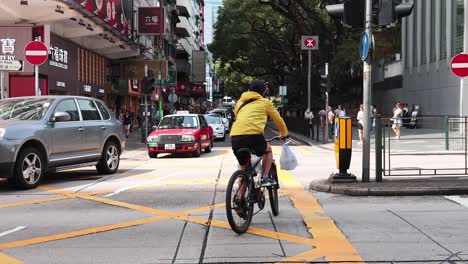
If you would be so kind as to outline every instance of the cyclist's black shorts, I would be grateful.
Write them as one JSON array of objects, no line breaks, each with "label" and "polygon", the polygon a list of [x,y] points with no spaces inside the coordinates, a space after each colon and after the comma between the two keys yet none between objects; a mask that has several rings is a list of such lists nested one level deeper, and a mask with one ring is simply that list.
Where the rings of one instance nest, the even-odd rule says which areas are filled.
[{"label": "cyclist's black shorts", "polygon": [[246,164],[245,157],[240,157],[236,154],[239,149],[243,148],[247,148],[253,150],[254,154],[259,157],[263,156],[265,154],[267,147],[267,143],[263,135],[241,135],[239,136],[234,136],[231,138],[232,148],[235,155],[238,160],[240,165],[244,165]]}]

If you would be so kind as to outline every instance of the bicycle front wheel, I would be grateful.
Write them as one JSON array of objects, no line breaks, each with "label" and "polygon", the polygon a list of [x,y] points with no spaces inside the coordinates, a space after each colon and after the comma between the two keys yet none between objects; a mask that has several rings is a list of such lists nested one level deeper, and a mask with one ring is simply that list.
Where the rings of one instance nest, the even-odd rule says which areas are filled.
[{"label": "bicycle front wheel", "polygon": [[253,215],[254,204],[249,197],[250,192],[252,187],[250,182],[249,177],[246,172],[242,170],[238,170],[232,175],[230,179],[227,187],[226,198],[226,213],[228,220],[230,226],[233,231],[239,234],[245,233],[248,229],[251,223]]},{"label": "bicycle front wheel", "polygon": [[273,162],[269,173],[269,177],[274,180],[277,184],[276,184],[272,186],[268,187],[269,197],[271,209],[274,216],[280,215],[279,214],[279,210],[278,191],[279,184],[276,166]]}]

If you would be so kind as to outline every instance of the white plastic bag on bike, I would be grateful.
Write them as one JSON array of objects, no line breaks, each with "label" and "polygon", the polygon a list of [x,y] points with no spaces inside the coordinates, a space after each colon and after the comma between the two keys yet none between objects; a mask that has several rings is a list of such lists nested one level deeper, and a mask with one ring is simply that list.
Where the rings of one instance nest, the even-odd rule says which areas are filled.
[{"label": "white plastic bag on bike", "polygon": [[288,144],[289,143],[284,143],[282,146],[282,150],[280,158],[280,165],[282,170],[294,170],[298,165],[298,163],[296,158],[291,148]]}]

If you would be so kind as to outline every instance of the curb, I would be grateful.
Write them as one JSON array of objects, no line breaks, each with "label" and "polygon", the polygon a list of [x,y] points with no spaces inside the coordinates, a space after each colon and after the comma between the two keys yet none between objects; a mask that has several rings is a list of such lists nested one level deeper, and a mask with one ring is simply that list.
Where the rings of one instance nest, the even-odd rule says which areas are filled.
[{"label": "curb", "polygon": [[468,194],[468,187],[462,186],[456,186],[448,187],[438,186],[430,187],[426,186],[422,187],[413,187],[391,186],[365,187],[357,183],[351,185],[347,184],[334,184],[330,183],[326,180],[319,181],[314,181],[310,183],[309,190],[313,191],[333,193],[350,196],[410,196],[433,195],[461,195]]}]

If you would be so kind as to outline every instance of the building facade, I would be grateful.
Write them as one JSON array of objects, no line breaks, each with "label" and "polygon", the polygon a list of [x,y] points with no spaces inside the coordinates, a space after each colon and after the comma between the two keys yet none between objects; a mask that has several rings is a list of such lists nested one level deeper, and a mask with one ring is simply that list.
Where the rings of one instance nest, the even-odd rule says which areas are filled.
[{"label": "building facade", "polygon": [[468,4],[468,0],[414,0],[413,14],[403,19],[401,25],[402,53],[395,56],[394,60],[377,62],[374,66],[373,71],[374,88],[372,101],[381,108],[383,113],[391,112],[393,102],[399,101],[410,105],[420,105],[422,114],[428,116],[452,115],[468,115],[468,82],[453,75],[450,69],[450,61],[457,53],[468,53],[468,13],[464,11]]}]

